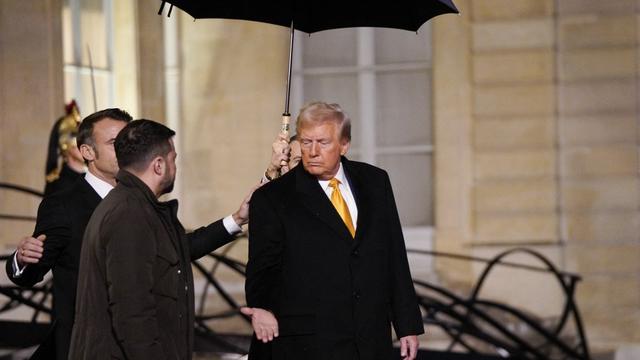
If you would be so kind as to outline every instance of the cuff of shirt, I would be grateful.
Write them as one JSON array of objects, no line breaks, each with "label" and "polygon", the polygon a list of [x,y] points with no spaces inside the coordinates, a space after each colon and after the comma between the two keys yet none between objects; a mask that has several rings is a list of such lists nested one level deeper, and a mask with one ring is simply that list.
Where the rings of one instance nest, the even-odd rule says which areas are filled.
[{"label": "cuff of shirt", "polygon": [[231,214],[223,219],[223,224],[228,233],[232,235],[235,235],[241,232],[242,232],[242,228],[236,223]]},{"label": "cuff of shirt", "polygon": [[13,277],[15,278],[20,277],[26,268],[27,265],[24,265],[21,269],[17,261],[17,252],[15,252],[13,256],[13,265],[12,269],[13,271]]}]

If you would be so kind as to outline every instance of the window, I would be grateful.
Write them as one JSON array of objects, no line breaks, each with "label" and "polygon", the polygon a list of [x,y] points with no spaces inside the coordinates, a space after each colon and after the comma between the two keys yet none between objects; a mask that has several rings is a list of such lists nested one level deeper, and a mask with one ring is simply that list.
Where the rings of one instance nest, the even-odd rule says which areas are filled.
[{"label": "window", "polygon": [[[107,107],[114,103],[113,55],[113,37],[112,0],[65,0],[63,8],[63,48],[65,101],[76,100],[83,116],[91,113],[95,110]],[[93,81],[95,81],[95,95],[96,101],[94,102],[94,90]],[[93,66],[93,80],[91,72]]]}]

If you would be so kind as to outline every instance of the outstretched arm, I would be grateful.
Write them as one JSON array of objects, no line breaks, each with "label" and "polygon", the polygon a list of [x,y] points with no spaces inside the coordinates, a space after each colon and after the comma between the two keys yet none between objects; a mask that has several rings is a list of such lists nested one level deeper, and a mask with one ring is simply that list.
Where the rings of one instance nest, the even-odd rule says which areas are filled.
[{"label": "outstretched arm", "polygon": [[186,235],[190,250],[191,260],[196,260],[234,240],[236,235],[242,231],[241,226],[245,224],[249,221],[249,209],[252,196],[255,190],[261,186],[261,184],[255,184],[250,190],[241,203],[237,211],[225,218],[217,221],[205,227],[202,227]]}]

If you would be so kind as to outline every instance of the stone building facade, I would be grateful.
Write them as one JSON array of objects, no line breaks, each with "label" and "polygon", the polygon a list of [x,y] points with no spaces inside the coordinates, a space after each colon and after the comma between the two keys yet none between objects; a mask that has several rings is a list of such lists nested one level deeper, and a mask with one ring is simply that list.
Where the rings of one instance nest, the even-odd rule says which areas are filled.
[{"label": "stone building facade", "polygon": [[[486,258],[513,247],[529,247],[549,257],[560,268],[583,276],[576,295],[593,349],[613,349],[626,344],[640,343],[640,0],[455,0],[462,14],[442,16],[433,21],[433,104],[435,224],[434,249]],[[113,45],[127,57],[114,60],[118,80],[116,103],[133,110],[132,116],[165,120],[178,130],[181,216],[188,227],[228,214],[238,205],[245,192],[259,179],[280,117],[283,74],[272,70],[286,67],[287,29],[248,23],[198,22],[198,27],[186,26],[193,20],[183,14],[173,14],[171,23],[157,15],[158,1],[114,1],[114,18],[121,26]],[[62,112],[63,97],[62,52],[62,0],[0,1],[0,180],[40,189],[49,124]],[[557,286],[542,277],[503,271],[497,272],[483,295],[511,303],[525,304],[535,311],[552,316],[562,301]],[[468,262],[437,260],[435,269],[442,283],[463,291],[473,284],[481,268]],[[1,213],[35,214],[38,201],[0,191]],[[10,250],[20,236],[31,232],[32,224],[0,221],[0,242]],[[167,45],[177,50],[172,58],[165,55]]]}]

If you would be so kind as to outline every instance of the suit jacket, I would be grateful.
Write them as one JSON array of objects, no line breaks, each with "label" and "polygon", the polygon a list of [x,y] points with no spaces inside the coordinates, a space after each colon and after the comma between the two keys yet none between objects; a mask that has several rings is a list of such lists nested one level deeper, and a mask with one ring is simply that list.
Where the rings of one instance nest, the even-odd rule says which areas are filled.
[{"label": "suit jacket", "polygon": [[74,170],[68,166],[66,162],[62,164],[62,167],[59,176],[56,180],[46,183],[44,191],[44,197],[66,189],[72,186],[82,177],[83,177],[83,173],[79,173]]},{"label": "suit jacket", "polygon": [[277,359],[390,359],[392,350],[391,331],[392,324],[398,337],[422,334],[423,325],[409,269],[401,227],[390,182],[386,172],[373,166],[343,158],[342,163],[358,208],[358,216],[355,240],[351,235],[316,179],[299,166],[282,177],[265,185],[253,194],[250,205],[249,260],[247,267],[246,292],[248,306],[272,310],[278,320],[280,336],[274,340],[270,351],[253,341],[250,359],[272,358]]},{"label": "suit jacket", "polygon": [[193,346],[194,301],[193,282],[190,260],[199,258],[232,240],[233,236],[229,234],[220,220],[187,236],[177,217],[178,204],[176,200],[160,202],[146,185],[134,175],[122,170],[117,175],[118,184],[98,206],[87,226],[80,262],[76,316],[70,350],[70,359],[191,359]]},{"label": "suit jacket", "polygon": [[15,278],[13,272],[13,261],[7,261],[7,273],[11,281],[20,286],[30,287],[41,281],[50,269],[53,273],[53,315],[54,327],[49,335],[55,338],[55,350],[50,348],[43,348],[38,351],[39,358],[67,359],[68,350],[73,322],[78,268],[83,233],[91,215],[101,199],[100,197],[84,178],[80,178],[70,187],[44,198],[39,207],[35,229],[33,236],[46,235],[43,255],[38,264],[28,265],[20,277]]}]

